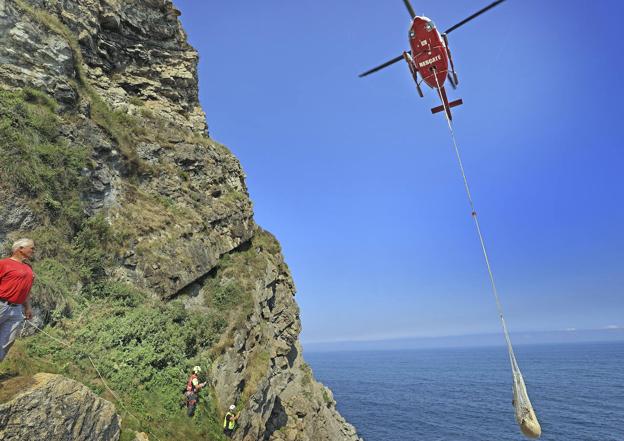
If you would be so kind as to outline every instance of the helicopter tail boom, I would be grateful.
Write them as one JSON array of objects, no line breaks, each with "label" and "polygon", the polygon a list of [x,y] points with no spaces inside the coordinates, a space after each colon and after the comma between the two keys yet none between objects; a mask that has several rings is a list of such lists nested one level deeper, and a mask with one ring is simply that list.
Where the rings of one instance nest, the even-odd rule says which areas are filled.
[{"label": "helicopter tail boom", "polygon": [[450,111],[451,108],[463,104],[463,100],[459,99],[448,103],[446,92],[444,87],[442,86],[438,91],[443,104],[439,106],[435,107],[431,109],[432,114],[438,113],[444,111],[445,111],[449,119],[452,120],[452,115]]}]

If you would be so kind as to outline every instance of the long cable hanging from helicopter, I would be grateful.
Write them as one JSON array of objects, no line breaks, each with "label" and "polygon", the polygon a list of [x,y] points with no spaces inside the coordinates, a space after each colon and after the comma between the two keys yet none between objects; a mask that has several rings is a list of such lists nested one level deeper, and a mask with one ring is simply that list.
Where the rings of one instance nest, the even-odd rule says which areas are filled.
[{"label": "long cable hanging from helicopter", "polygon": [[[422,82],[436,90],[443,104],[431,109],[432,113],[444,112],[451,136],[456,156],[462,176],[466,193],[482,250],[498,312],[507,346],[513,376],[513,402],[516,420],[523,434],[534,439],[541,435],[541,428],[527,393],[526,387],[513,350],[485,243],[458,146],[452,121],[451,108],[464,103],[461,99],[449,103],[443,83],[448,79],[453,88],[457,87],[458,81],[448,44],[447,34],[504,1],[498,0],[483,8],[440,34],[431,20],[423,16],[417,16],[408,0],[403,1],[412,18],[409,34],[410,51],[405,51],[399,56],[363,73],[360,77],[368,75],[404,59],[408,65],[420,96],[424,97],[420,86]],[[418,73],[423,79],[418,82]],[[450,63],[450,73],[448,68]]]},{"label": "long cable hanging from helicopter", "polygon": [[[541,435],[541,429],[528,395],[522,374],[517,363],[509,335],[489,258],[487,252],[483,235],[479,223],[477,214],[458,146],[452,121],[449,117],[449,114],[445,100],[443,100],[445,115],[459,167],[461,172],[465,189],[471,212],[471,217],[473,218],[484,258],[503,331],[507,345],[508,353],[512,369],[513,381],[513,403],[515,410],[515,417],[523,433],[527,436],[535,439]],[[435,66],[432,70],[438,86],[439,84],[436,72],[435,73]]]}]

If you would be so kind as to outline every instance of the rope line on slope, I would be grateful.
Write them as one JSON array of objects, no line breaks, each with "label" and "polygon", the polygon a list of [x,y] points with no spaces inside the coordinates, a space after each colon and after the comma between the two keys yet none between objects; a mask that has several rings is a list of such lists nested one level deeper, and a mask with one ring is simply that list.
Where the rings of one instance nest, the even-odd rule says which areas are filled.
[{"label": "rope line on slope", "polygon": [[[98,376],[106,388],[109,392],[121,406],[126,413],[132,417],[138,422],[141,427],[142,421],[131,412],[130,411],[119,397],[108,385],[92,358],[91,355],[83,351],[79,351],[86,355],[95,370]],[[21,333],[23,334],[26,324],[27,323],[35,329],[54,341],[68,348],[71,348],[71,344],[65,341],[59,339],[48,333],[44,330],[35,325],[31,320],[26,320],[23,315],[24,322]],[[157,441],[161,441],[155,434],[151,433],[149,435]]]}]

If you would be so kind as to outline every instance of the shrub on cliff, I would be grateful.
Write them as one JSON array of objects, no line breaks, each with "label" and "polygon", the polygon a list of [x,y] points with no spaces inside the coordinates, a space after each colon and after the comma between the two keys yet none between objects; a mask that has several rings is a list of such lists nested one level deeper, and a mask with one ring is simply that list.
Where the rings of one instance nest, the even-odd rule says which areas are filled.
[{"label": "shrub on cliff", "polygon": [[[116,253],[122,246],[119,236],[102,214],[88,216],[82,196],[88,186],[82,170],[91,166],[91,147],[69,142],[61,135],[62,127],[73,123],[74,115],[60,112],[55,102],[43,93],[32,90],[10,91],[0,90],[0,185],[8,186],[29,208],[38,221],[34,230],[12,233],[11,237],[25,235],[33,238],[37,244],[37,255],[33,265],[38,278],[32,292],[34,304],[47,324],[46,333],[18,341],[8,357],[0,366],[0,372],[27,375],[42,371],[63,374],[84,383],[97,393],[114,402],[124,417],[124,429],[141,429],[170,440],[182,435],[186,439],[201,439],[212,433],[211,439],[219,439],[217,412],[205,401],[197,414],[201,417],[192,425],[178,407],[181,386],[185,384],[191,366],[198,364],[208,367],[210,360],[209,350],[221,337],[228,324],[221,307],[203,313],[189,312],[177,301],[166,303],[156,300],[131,285],[110,280],[106,273],[114,264]],[[99,375],[121,400],[111,395]],[[89,360],[89,354],[100,372],[95,371]],[[117,118],[117,123],[132,124]],[[125,430],[123,436],[127,437],[131,430]]]}]

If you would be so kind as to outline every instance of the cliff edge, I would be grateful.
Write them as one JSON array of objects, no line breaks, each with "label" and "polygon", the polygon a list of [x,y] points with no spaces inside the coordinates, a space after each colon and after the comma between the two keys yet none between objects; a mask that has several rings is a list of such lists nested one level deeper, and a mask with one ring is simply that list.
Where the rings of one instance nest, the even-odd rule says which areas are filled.
[{"label": "cliff edge", "polygon": [[[188,44],[173,2],[166,0],[0,0],[0,244],[5,250],[17,237],[32,237],[37,245],[37,258],[32,264],[38,279],[32,292],[36,315],[34,323],[68,344],[67,348],[37,332],[18,341],[1,367],[4,378],[49,370],[80,381],[101,394],[105,389],[85,359],[85,354],[97,354],[98,367],[129,411],[116,407],[123,417],[120,434],[146,431],[151,439],[219,439],[222,416],[231,403],[241,412],[234,440],[357,441],[356,430],[337,413],[331,391],[315,381],[302,357],[298,337],[301,328],[293,281],[276,239],[256,225],[241,165],[228,149],[210,138],[198,97],[197,52]],[[194,364],[203,365],[208,387],[192,425],[177,406],[181,388]],[[93,419],[106,407],[109,439],[114,439],[119,418],[102,403],[79,412]],[[9,426],[20,420],[20,407],[3,405],[0,436],[10,440]],[[47,414],[50,427],[68,416],[61,411]],[[66,439],[61,435],[49,435],[48,439]]]}]

